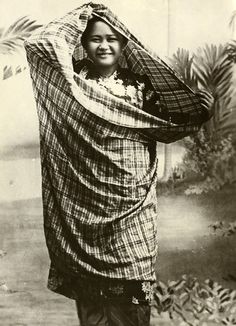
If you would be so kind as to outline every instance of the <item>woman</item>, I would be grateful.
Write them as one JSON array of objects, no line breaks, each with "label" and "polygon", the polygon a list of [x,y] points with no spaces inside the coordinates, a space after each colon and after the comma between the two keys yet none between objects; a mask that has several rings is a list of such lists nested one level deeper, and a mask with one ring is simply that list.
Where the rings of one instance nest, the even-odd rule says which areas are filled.
[{"label": "woman", "polygon": [[48,286],[51,290],[76,300],[78,314],[81,325],[149,325],[150,315],[150,308],[155,280],[155,268],[157,252],[157,203],[156,194],[157,164],[156,141],[169,142],[174,141],[198,130],[203,122],[209,119],[210,96],[204,93],[199,97],[178,79],[170,68],[157,57],[153,58],[143,46],[105,6],[90,3],[75,10],[45,27],[43,31],[26,42],[26,47],[39,115],[43,189],[44,225],[47,244],[51,261]]}]

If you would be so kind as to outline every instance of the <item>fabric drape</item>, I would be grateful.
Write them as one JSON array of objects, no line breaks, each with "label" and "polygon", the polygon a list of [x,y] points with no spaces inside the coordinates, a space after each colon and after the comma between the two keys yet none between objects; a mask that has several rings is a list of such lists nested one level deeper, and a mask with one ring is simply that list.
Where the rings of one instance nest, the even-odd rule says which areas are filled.
[{"label": "fabric drape", "polygon": [[[154,280],[157,249],[157,205],[156,190],[158,153],[156,151],[156,140],[167,143],[175,141],[198,130],[202,124],[208,117],[205,109],[201,106],[198,98],[159,57],[152,55],[127,29],[109,9],[102,5],[89,3],[48,24],[37,34],[28,39],[25,44],[39,117],[44,219],[45,235],[50,257],[54,265],[66,273],[76,275],[82,271],[103,277],[131,280]],[[120,67],[127,67],[133,72],[147,76],[159,98],[154,115],[137,108],[93,85],[73,71],[72,58],[77,61],[86,58],[80,40],[83,32],[91,15],[98,16],[129,39],[120,59]]]}]

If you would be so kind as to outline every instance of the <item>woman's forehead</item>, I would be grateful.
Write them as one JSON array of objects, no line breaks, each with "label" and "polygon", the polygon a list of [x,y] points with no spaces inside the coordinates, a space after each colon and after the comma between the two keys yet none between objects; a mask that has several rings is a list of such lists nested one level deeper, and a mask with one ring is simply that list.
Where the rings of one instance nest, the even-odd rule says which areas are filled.
[{"label": "woman's forehead", "polygon": [[94,22],[89,34],[92,35],[119,35],[119,33],[111,27],[111,26],[104,22],[100,21],[95,21],[97,22]]}]

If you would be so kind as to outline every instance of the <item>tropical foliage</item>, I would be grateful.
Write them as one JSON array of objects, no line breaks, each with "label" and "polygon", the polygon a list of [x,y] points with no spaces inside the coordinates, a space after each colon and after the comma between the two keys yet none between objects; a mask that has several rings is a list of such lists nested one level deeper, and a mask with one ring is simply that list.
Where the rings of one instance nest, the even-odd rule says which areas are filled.
[{"label": "tropical foliage", "polygon": [[194,56],[190,54],[191,53],[187,50],[178,48],[177,52],[173,54],[173,57],[169,59],[174,69],[182,80],[189,86],[195,90],[197,90],[198,86],[196,75],[196,74],[193,68],[193,62]]},{"label": "tropical foliage", "polygon": [[186,149],[186,154],[184,158],[184,165],[186,172],[191,171],[195,173],[199,178],[199,182],[191,186],[187,189],[186,194],[196,193],[197,194],[211,190],[218,190],[224,185],[234,181],[235,150],[232,143],[232,139],[230,134],[234,132],[233,125],[233,121],[236,122],[235,107],[233,103],[233,99],[236,94],[233,87],[233,61],[236,56],[232,49],[232,44],[229,51],[229,45],[206,45],[200,48],[193,54],[186,50],[179,48],[170,60],[173,67],[181,77],[185,83],[195,90],[200,89],[204,89],[211,93],[214,99],[213,111],[214,115],[212,119],[204,125],[204,128],[197,134],[187,138],[183,142]]},{"label": "tropical foliage", "polygon": [[233,63],[229,58],[226,50],[226,46],[220,45],[219,46],[213,45],[205,45],[205,47],[198,49],[196,54],[190,54],[186,49],[178,49],[177,51],[170,60],[173,67],[181,77],[185,83],[195,90],[198,89],[204,89],[210,92],[214,98],[214,118],[211,123],[208,124],[208,131],[211,133],[215,133],[223,129],[223,120],[231,114],[231,103],[233,94],[232,79],[232,71]]},{"label": "tropical foliage", "polygon": [[236,40],[231,40],[228,45],[226,49],[226,51],[228,55],[229,60],[230,60],[234,63],[236,63]]},{"label": "tropical foliage", "polygon": [[231,27],[232,32],[236,31],[235,30],[236,16],[236,10],[234,10],[231,16],[231,18],[229,24],[230,29]]},{"label": "tropical foliage", "polygon": [[[12,59],[12,55],[22,55],[23,43],[25,39],[31,35],[31,33],[42,25],[37,24],[35,20],[31,20],[25,16],[20,18],[12,24],[6,29],[0,28],[0,50],[1,60],[3,65],[2,69],[3,79],[5,79],[11,76],[15,73],[19,73],[25,68],[21,58],[20,63],[14,69],[11,63]],[[11,55],[11,57],[8,56]]]},{"label": "tropical foliage", "polygon": [[[203,48],[199,48],[196,54],[190,54],[190,52],[184,49],[178,49],[177,51],[170,60],[173,67],[185,83],[195,90],[198,88],[203,88],[211,92],[214,97],[214,116],[204,127],[207,129],[208,133],[218,137],[220,133],[223,137],[228,135],[234,131],[234,141],[236,144],[236,135],[235,131],[236,117],[236,92],[232,86],[232,70],[233,66],[236,62],[236,40],[234,40],[223,46],[207,45]],[[232,13],[229,25],[234,35],[236,26],[236,10]]]},{"label": "tropical foliage", "polygon": [[217,236],[221,236],[226,237],[232,236],[236,234],[236,221],[232,222],[217,221],[209,225],[209,226],[211,229],[213,234]]},{"label": "tropical foliage", "polygon": [[203,128],[198,134],[191,137],[186,138],[185,142],[186,153],[184,157],[183,166],[185,166],[186,174],[190,174],[194,173],[199,176],[200,182],[190,186],[185,192],[188,195],[193,193],[198,194],[212,190],[218,190],[226,184],[230,184],[234,182],[234,167],[236,163],[236,152],[232,144],[231,135],[223,138],[219,137],[210,137]]},{"label": "tropical foliage", "polygon": [[176,281],[169,281],[166,283],[158,281],[154,295],[156,312],[160,315],[166,312],[169,315],[170,325],[193,326],[228,325],[236,325],[236,292],[230,289],[224,288],[219,284],[209,279],[203,282],[194,277],[183,275],[182,278]]}]

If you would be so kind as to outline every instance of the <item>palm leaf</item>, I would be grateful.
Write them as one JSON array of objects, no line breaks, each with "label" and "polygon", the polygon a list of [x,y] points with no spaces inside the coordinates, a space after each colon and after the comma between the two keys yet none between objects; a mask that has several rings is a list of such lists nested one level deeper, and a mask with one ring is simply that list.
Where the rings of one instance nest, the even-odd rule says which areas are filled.
[{"label": "palm leaf", "polygon": [[192,69],[193,59],[193,57],[187,50],[179,48],[175,54],[173,54],[172,58],[169,58],[170,64],[171,64],[173,68],[184,82],[189,86],[195,89],[197,88],[197,84],[196,77]]},{"label": "palm leaf", "polygon": [[0,53],[3,54],[11,54],[18,51],[22,49],[23,43],[26,38],[30,36],[33,31],[42,26],[38,24],[37,25],[35,20],[31,20],[25,16],[20,18],[12,24],[6,29],[1,33],[0,42]]},{"label": "palm leaf", "polygon": [[9,60],[7,54],[21,54],[23,47],[23,43],[26,38],[30,36],[32,32],[42,26],[38,24],[37,25],[35,20],[31,20],[25,16],[20,18],[13,23],[6,29],[0,29],[0,54],[5,54],[4,58],[3,71],[3,79],[7,79],[13,75],[18,73],[25,69],[25,65],[22,62],[22,57],[19,56],[20,60],[18,67],[8,63]]},{"label": "palm leaf", "polygon": [[30,20],[25,16],[20,18],[15,22],[4,32],[4,36],[7,36],[13,34],[24,33],[28,33],[30,32],[32,27],[33,27],[33,30],[42,25],[37,25],[35,20]]},{"label": "palm leaf", "polygon": [[[210,45],[206,44],[203,48],[198,48],[196,53],[190,56],[189,51],[180,48],[173,56],[170,61],[175,70],[181,75],[183,80],[191,87],[194,84],[211,92],[215,100],[214,103],[214,119],[210,122],[211,133],[221,130],[223,130],[226,119],[230,119],[230,107],[233,96],[232,75],[232,60],[229,60],[229,55],[226,50],[228,46],[222,45],[217,46],[212,44]],[[236,41],[233,41],[231,49],[231,56],[234,50],[235,60],[236,58]]]},{"label": "palm leaf", "polygon": [[235,40],[231,40],[228,44],[226,48],[226,52],[225,50],[227,56],[230,61],[236,63],[236,42]]},{"label": "palm leaf", "polygon": [[6,36],[13,32],[16,27],[19,26],[26,17],[25,15],[24,17],[22,17],[17,20],[11,25],[6,29],[3,35]]},{"label": "palm leaf", "polygon": [[4,40],[1,42],[0,40],[0,53],[3,54],[11,54],[15,52],[18,52],[22,47],[23,39],[22,39],[18,37],[12,37],[14,38]]},{"label": "palm leaf", "polygon": [[230,19],[229,26],[232,30],[234,32],[235,27],[236,15],[236,9],[235,12],[234,10]]},{"label": "palm leaf", "polygon": [[8,78],[21,72],[27,68],[25,67],[23,67],[19,65],[14,68],[11,66],[5,66],[3,70],[3,80],[7,79]]},{"label": "palm leaf", "polygon": [[225,120],[226,118],[222,119],[223,116],[228,118],[229,120],[230,115],[229,108],[231,103],[233,90],[232,85],[232,62],[230,61],[226,52],[226,46],[220,45],[219,46],[213,45],[206,45],[203,49],[199,49],[197,57],[196,55],[193,67],[195,71],[200,84],[205,88],[211,90],[212,93],[215,99],[214,106],[214,120],[213,127],[215,131],[220,131],[224,129]]},{"label": "palm leaf", "polygon": [[217,46],[213,45],[206,45],[205,48],[199,50],[198,54],[194,63],[194,68],[202,86],[205,88],[206,84],[210,85],[212,90],[217,97],[225,95],[224,94],[226,86],[229,89],[232,82],[232,63],[228,59],[227,55],[225,53],[225,46],[221,45]]}]

